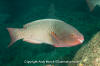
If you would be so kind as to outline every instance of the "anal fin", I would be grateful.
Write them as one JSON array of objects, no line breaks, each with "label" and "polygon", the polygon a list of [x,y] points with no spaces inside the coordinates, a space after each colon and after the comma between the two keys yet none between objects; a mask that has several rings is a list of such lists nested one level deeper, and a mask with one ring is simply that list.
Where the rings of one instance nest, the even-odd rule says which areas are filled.
[{"label": "anal fin", "polygon": [[22,40],[30,43],[34,43],[38,44],[43,43],[41,41],[29,39],[24,39]]}]

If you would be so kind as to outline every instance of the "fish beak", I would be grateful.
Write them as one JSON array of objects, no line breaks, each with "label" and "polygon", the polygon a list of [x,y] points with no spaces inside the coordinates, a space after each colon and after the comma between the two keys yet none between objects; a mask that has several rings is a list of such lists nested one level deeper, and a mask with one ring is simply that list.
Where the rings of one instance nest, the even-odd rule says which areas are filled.
[{"label": "fish beak", "polygon": [[84,40],[79,39],[77,40],[81,43],[83,43]]}]

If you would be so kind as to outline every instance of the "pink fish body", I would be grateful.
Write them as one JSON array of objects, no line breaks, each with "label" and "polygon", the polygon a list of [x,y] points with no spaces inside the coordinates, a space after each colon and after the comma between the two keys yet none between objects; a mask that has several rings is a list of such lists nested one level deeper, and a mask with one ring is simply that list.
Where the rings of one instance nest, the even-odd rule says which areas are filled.
[{"label": "pink fish body", "polygon": [[74,46],[80,44],[82,44],[84,40],[84,38],[82,34],[77,30],[75,28],[68,24],[63,21],[55,19],[40,19],[42,20],[37,20],[24,25],[24,27],[22,28],[17,29],[19,28],[7,28],[10,34],[11,38],[11,43],[7,46],[9,47],[15,42],[20,39],[24,39],[22,40],[24,41],[35,44],[39,44],[46,43],[52,45],[56,47],[67,47]]}]

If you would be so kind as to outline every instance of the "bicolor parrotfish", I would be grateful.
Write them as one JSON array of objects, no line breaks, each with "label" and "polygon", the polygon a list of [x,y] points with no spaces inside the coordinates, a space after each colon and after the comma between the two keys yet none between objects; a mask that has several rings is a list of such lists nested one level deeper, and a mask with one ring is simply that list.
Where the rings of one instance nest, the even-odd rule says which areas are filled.
[{"label": "bicolor parrotfish", "polygon": [[45,43],[51,45],[55,47],[69,47],[74,46],[80,44],[82,44],[84,40],[84,37],[77,29],[61,20],[55,19],[42,19],[34,21],[28,23],[23,26],[23,28],[7,28],[8,31],[11,37],[11,42],[8,46],[9,48],[12,44],[13,46],[13,43],[20,39],[24,39],[22,40],[33,44],[40,44]]}]

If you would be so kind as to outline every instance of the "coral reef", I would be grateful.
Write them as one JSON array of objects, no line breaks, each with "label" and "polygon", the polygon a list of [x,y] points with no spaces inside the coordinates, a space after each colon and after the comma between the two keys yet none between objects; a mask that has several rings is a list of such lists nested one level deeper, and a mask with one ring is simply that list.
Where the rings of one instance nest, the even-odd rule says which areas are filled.
[{"label": "coral reef", "polygon": [[68,64],[68,66],[100,66],[100,32],[99,32],[95,35],[94,36],[89,42],[87,42],[89,43],[84,46],[78,51],[73,59],[73,61],[79,61],[79,63],[75,64],[71,63],[73,64]]}]

